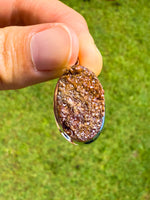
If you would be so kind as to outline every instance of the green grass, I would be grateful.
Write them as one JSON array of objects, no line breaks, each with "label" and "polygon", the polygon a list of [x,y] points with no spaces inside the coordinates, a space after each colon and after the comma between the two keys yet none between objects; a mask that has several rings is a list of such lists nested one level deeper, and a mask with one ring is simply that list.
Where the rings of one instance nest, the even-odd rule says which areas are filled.
[{"label": "green grass", "polygon": [[99,78],[105,90],[106,108],[106,119],[104,128],[102,133],[98,140],[90,145],[80,146],[74,146],[68,143],[59,133],[56,126],[53,113],[53,96],[56,80],[19,90],[15,91],[1,91],[0,96],[0,200],[150,200],[150,128],[149,124],[150,118],[150,72],[149,68],[150,64],[150,59],[149,55],[150,49],[149,27],[150,27],[150,0],[123,0],[117,1],[95,0],[91,0],[91,2],[84,2],[81,0],[64,0],[65,3],[80,12],[87,20],[90,31],[93,36],[98,47],[102,52],[104,63],[103,70]]}]

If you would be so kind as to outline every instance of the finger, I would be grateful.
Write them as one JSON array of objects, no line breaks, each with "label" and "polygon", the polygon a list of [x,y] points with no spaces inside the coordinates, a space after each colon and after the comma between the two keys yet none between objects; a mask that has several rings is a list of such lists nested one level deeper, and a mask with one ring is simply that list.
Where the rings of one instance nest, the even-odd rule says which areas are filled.
[{"label": "finger", "polygon": [[66,24],[68,27],[72,28],[78,37],[79,39],[79,45],[80,51],[79,56],[80,64],[85,66],[92,70],[98,76],[102,68],[102,57],[100,53],[96,47],[92,38],[90,34],[89,33],[87,25],[85,19],[78,13],[72,9],[61,2],[60,1],[52,0],[35,0],[37,1],[29,0],[19,0],[13,1],[14,3],[12,4],[12,0],[6,0],[5,5],[3,0],[0,0],[0,7],[4,7],[3,8],[0,12],[0,18],[1,20],[1,16],[7,16],[4,23],[2,24],[9,25],[25,25],[41,23],[50,22],[57,22]]},{"label": "finger", "polygon": [[92,37],[89,33],[90,32],[82,32],[79,36],[79,61],[80,65],[85,66],[90,69],[98,76],[100,74],[102,67],[102,58],[101,54],[97,48]]},{"label": "finger", "polygon": [[71,8],[61,2],[57,0],[35,0],[37,1],[29,0],[0,0],[0,7],[4,9],[0,9],[0,27],[17,25],[32,25],[42,23],[52,23],[57,22],[64,23],[68,26],[71,26],[75,31],[79,32],[84,29],[88,30],[87,24],[86,23],[83,17],[77,12]]},{"label": "finger", "polygon": [[54,23],[52,24],[44,24],[32,26],[20,27],[9,27],[0,29],[0,89],[15,89],[25,87],[37,83],[49,80],[58,77],[63,73],[64,69],[71,65],[75,64],[78,54],[79,45],[77,37],[73,30],[69,29],[66,25],[58,23]]}]

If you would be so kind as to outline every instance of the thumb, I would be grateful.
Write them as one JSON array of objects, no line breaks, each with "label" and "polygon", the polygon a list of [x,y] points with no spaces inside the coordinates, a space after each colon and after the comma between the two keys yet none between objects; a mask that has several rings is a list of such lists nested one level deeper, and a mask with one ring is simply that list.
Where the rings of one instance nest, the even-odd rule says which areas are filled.
[{"label": "thumb", "polygon": [[54,23],[52,24],[44,24],[32,26],[20,27],[8,27],[0,29],[0,90],[7,89],[15,89],[22,88],[27,86],[45,81],[59,77],[68,66],[73,65],[76,61],[78,56],[79,46],[78,38],[74,32],[63,24]]}]

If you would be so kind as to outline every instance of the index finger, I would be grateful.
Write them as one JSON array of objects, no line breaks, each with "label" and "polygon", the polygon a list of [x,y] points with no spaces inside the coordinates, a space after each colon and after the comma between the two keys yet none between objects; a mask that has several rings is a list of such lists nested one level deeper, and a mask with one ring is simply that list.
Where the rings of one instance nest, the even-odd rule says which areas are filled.
[{"label": "index finger", "polygon": [[32,25],[42,23],[48,23],[57,22],[64,23],[69,26],[71,27],[79,34],[80,30],[84,30],[88,31],[88,28],[86,22],[82,16],[77,12],[71,8],[67,6],[61,2],[56,0],[35,0],[37,1],[29,0],[4,0],[6,1],[0,0],[0,7],[4,9],[0,9],[0,27],[16,25]]}]

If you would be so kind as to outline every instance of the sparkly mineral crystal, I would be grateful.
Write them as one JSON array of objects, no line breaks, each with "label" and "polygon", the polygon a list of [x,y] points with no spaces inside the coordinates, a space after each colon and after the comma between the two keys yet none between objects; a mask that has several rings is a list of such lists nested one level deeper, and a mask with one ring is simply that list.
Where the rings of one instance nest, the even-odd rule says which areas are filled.
[{"label": "sparkly mineral crystal", "polygon": [[54,100],[54,109],[56,120],[60,127],[62,127],[64,133],[71,138],[72,141],[83,142],[87,142],[93,140],[100,131],[103,125],[104,116],[105,112],[104,95],[104,91],[98,79],[95,74],[83,66],[75,65],[69,69],[65,71],[65,72],[60,78],[56,86]]}]

